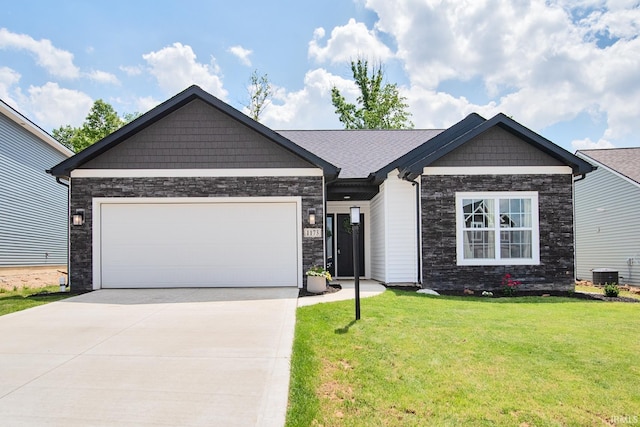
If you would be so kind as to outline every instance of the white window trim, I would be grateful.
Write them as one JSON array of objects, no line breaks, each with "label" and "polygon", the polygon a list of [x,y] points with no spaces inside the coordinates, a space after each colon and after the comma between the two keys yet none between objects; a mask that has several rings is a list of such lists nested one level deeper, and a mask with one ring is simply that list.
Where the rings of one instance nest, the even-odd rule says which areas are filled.
[{"label": "white window trim", "polygon": [[[483,266],[506,265],[540,265],[539,221],[538,192],[456,192],[456,243],[457,265],[464,266]],[[471,198],[476,199],[492,199],[496,200],[495,209],[499,210],[499,203],[496,201],[501,198],[526,198],[531,199],[532,231],[532,257],[524,259],[522,258],[498,258],[500,247],[500,234],[499,221],[496,220],[495,246],[496,254],[496,258],[470,259],[465,259],[464,254],[464,235],[463,231],[464,217],[462,200]]]}]

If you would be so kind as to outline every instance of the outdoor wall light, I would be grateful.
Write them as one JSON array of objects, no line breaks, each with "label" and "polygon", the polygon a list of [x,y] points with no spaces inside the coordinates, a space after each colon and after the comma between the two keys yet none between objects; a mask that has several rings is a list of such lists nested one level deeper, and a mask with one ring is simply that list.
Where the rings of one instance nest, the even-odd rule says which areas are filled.
[{"label": "outdoor wall light", "polygon": [[359,225],[360,223],[360,207],[352,207],[350,208],[350,212],[351,224],[354,225]]},{"label": "outdoor wall light", "polygon": [[309,220],[309,224],[311,225],[315,225],[316,223],[316,209],[314,208],[312,208],[308,210]]},{"label": "outdoor wall light", "polygon": [[84,209],[76,209],[75,213],[73,213],[72,218],[72,224],[75,226],[79,226],[83,225],[85,221],[84,216]]}]

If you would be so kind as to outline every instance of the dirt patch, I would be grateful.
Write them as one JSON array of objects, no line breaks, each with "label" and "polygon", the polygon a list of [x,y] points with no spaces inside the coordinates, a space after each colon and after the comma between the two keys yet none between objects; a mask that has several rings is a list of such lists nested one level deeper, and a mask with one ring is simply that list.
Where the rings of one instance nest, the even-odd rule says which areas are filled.
[{"label": "dirt patch", "polygon": [[26,288],[40,288],[55,285],[59,285],[59,277],[64,276],[66,281],[66,272],[67,270],[65,265],[60,265],[56,266],[34,267],[4,268],[0,268],[0,289],[10,290]]}]

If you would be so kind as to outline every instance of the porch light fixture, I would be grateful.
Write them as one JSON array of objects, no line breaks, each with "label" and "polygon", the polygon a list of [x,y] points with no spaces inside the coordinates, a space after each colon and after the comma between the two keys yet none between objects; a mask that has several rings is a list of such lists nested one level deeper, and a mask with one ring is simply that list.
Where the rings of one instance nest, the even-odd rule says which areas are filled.
[{"label": "porch light fixture", "polygon": [[83,225],[85,221],[84,216],[84,209],[76,209],[75,213],[72,216],[72,224],[75,226],[79,226]]},{"label": "porch light fixture", "polygon": [[315,225],[316,223],[316,209],[314,208],[310,208],[308,211],[308,220],[310,225]]},{"label": "porch light fixture", "polygon": [[351,224],[354,225],[359,225],[360,223],[360,208],[358,207],[351,207],[350,210],[350,214]]}]

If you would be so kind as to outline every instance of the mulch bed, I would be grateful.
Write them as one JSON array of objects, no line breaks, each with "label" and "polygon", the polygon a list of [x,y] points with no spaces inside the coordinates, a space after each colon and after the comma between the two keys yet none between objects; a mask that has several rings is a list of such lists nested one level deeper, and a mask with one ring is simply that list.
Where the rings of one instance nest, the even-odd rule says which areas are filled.
[{"label": "mulch bed", "polygon": [[[545,292],[527,291],[519,291],[513,296],[516,297],[527,296],[550,297],[562,297],[586,300],[596,300],[614,302],[623,302],[638,303],[640,300],[628,297],[607,297],[603,295],[580,292],[558,291]],[[464,291],[438,291],[439,294],[453,296],[469,296],[491,298],[509,298],[498,291],[493,292],[493,296],[483,296],[481,291],[476,291],[472,294]]]},{"label": "mulch bed", "polygon": [[336,283],[330,283],[327,287],[325,291],[321,293],[315,293],[309,292],[305,289],[304,288],[299,290],[299,297],[315,296],[320,295],[334,293],[340,291],[342,288],[340,284]]}]

